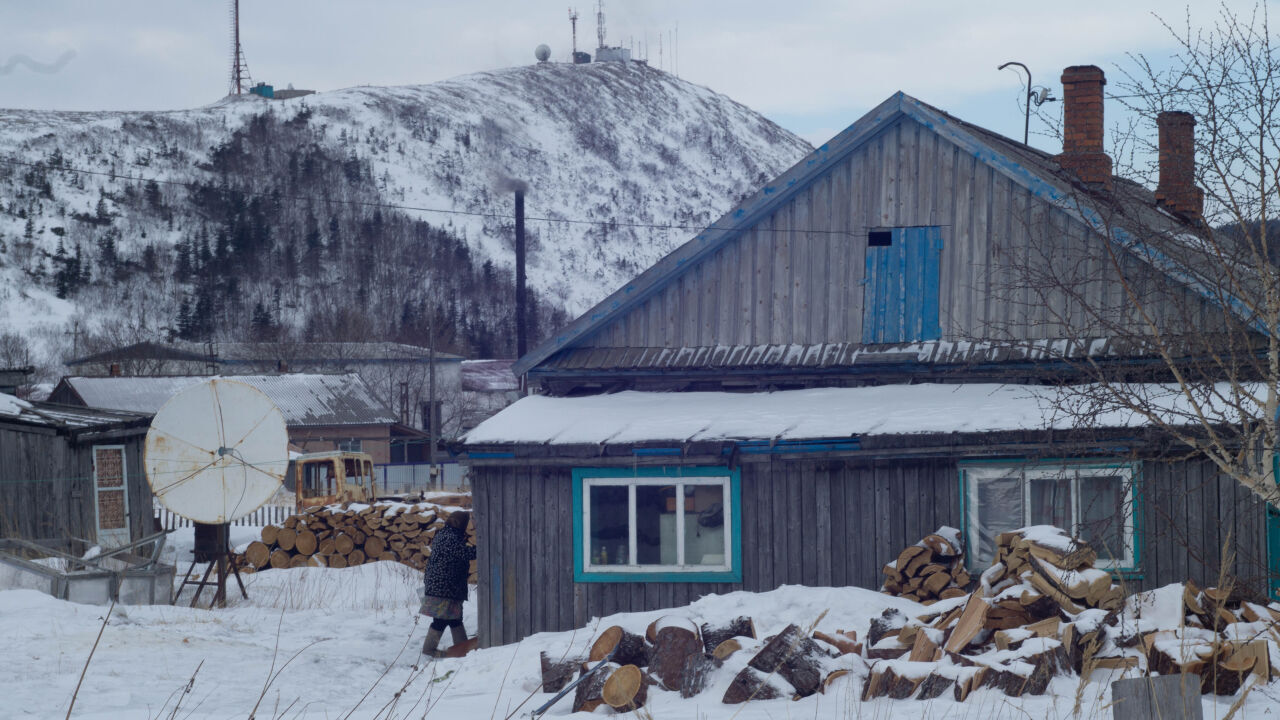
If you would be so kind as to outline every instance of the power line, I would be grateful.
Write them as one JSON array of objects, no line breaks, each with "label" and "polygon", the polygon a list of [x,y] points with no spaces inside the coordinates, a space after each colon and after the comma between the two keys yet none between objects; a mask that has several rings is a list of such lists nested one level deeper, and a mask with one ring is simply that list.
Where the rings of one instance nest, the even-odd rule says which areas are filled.
[{"label": "power line", "polygon": [[[280,198],[300,202],[320,204],[335,204],[373,208],[497,219],[514,221],[514,214],[412,206],[370,201],[325,198],[297,195],[268,195],[259,191],[235,189],[242,195],[264,199]],[[526,221],[607,227],[666,230],[678,230],[699,232],[711,230],[734,230],[739,228],[710,225],[682,225],[670,223],[648,223],[613,220],[597,220],[526,216]],[[140,182],[152,182],[192,189],[200,184],[192,181],[171,180],[138,175],[129,175],[108,171],[99,171],[67,166],[54,166],[43,163],[0,157],[0,164],[90,175]],[[757,227],[752,229],[759,232],[797,232],[855,237],[861,235],[860,230],[840,230],[801,228],[789,228],[773,230]]]}]

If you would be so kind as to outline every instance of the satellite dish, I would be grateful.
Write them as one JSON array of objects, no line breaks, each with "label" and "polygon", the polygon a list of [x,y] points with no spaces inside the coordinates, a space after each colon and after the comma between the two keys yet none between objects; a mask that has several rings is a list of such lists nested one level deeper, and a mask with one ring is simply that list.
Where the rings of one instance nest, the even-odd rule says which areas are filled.
[{"label": "satellite dish", "polygon": [[551,51],[548,45],[544,44],[539,44],[535,50],[535,57],[540,62],[545,62],[549,59]]},{"label": "satellite dish", "polygon": [[282,414],[267,396],[252,386],[232,380],[214,379],[184,389],[169,399],[155,416],[146,437],[144,459],[147,480],[155,497],[171,511],[200,524],[226,524],[256,510],[279,489],[288,461],[288,436]]}]

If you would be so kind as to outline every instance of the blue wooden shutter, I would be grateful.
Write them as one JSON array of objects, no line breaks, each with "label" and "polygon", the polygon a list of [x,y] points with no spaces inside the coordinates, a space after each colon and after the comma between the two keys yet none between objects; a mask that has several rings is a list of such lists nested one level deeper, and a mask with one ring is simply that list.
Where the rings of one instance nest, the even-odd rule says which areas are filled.
[{"label": "blue wooden shutter", "polygon": [[867,246],[866,251],[866,266],[864,279],[863,330],[862,342],[866,344],[906,342],[939,339],[941,335],[939,316],[940,276],[939,272],[942,244],[940,228],[936,227],[894,228],[891,243],[886,246]]}]

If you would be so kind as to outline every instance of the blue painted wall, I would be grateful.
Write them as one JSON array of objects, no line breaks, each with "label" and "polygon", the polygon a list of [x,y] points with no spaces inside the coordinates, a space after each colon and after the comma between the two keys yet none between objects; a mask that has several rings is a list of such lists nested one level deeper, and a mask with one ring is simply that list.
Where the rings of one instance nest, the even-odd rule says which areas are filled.
[{"label": "blue painted wall", "polygon": [[867,343],[892,343],[939,339],[941,335],[939,316],[940,268],[943,244],[940,227],[893,228],[891,244],[884,246],[867,246],[865,262],[862,342]]}]

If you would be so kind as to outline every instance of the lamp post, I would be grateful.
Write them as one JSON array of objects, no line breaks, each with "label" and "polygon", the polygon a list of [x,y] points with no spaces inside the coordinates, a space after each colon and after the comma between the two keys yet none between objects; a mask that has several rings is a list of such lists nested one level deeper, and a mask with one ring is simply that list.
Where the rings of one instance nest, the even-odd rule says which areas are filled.
[{"label": "lamp post", "polygon": [[1021,62],[1011,61],[998,66],[998,70],[1002,70],[1011,65],[1015,65],[1021,68],[1027,75],[1027,88],[1025,112],[1024,125],[1024,145],[1029,145],[1029,117],[1032,98],[1032,78],[1030,70]]}]

